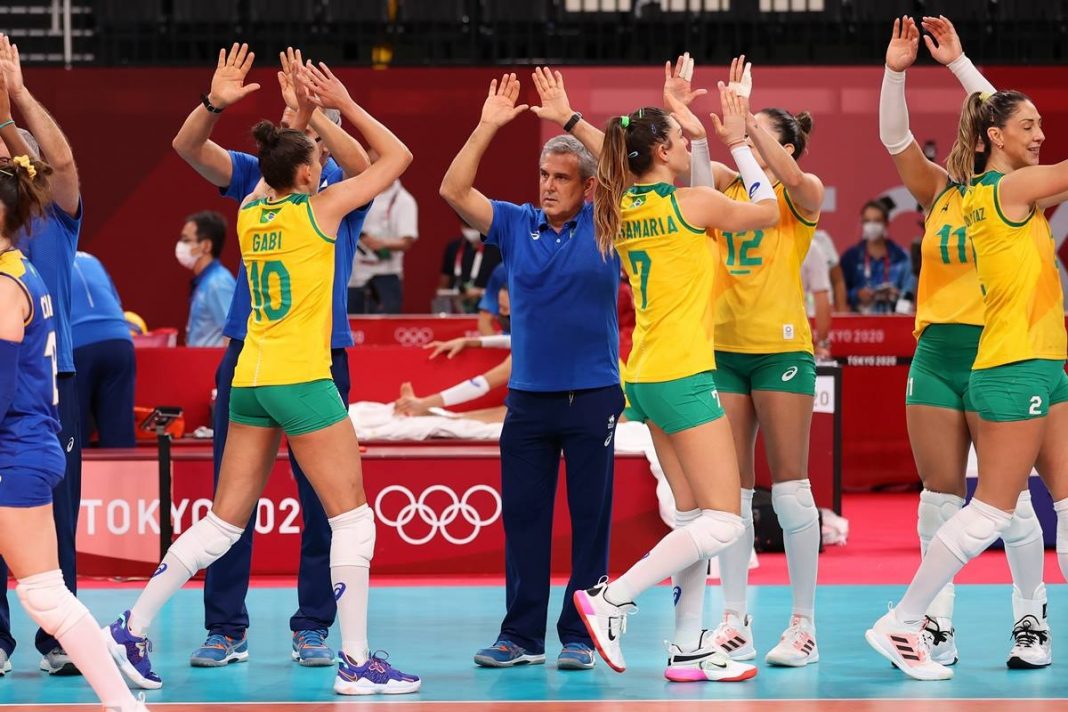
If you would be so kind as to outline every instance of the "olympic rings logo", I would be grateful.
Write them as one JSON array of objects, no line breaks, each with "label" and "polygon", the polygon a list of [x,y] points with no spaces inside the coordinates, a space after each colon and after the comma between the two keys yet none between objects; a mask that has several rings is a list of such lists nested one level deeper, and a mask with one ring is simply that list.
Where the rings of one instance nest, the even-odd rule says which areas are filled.
[{"label": "olympic rings logo", "polygon": [[[447,542],[457,545],[465,545],[473,541],[484,527],[491,525],[500,517],[502,510],[501,498],[497,491],[487,485],[473,485],[461,497],[452,489],[443,485],[434,485],[425,489],[417,499],[412,491],[401,485],[391,485],[380,492],[375,501],[375,512],[382,523],[394,527],[403,541],[414,546],[424,545],[432,540],[439,532]],[[397,513],[394,519],[383,513],[383,501],[394,492],[407,501]],[[486,517],[469,501],[480,492],[488,494],[493,500],[492,510]],[[467,536],[459,537],[451,534],[448,527],[460,517],[473,528]],[[429,527],[429,532],[421,537],[412,536],[404,529],[417,517]],[[439,513],[426,502],[433,493],[440,493],[452,501]]]},{"label": "olympic rings logo", "polygon": [[394,337],[397,342],[404,346],[421,346],[430,343],[433,339],[434,334],[432,329],[428,327],[397,327],[394,332]]}]

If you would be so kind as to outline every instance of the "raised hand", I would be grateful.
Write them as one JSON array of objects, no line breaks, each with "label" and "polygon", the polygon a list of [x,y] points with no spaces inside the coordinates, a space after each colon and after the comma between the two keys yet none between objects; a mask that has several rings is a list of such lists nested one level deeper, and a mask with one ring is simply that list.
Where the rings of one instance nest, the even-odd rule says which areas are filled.
[{"label": "raised hand", "polygon": [[894,71],[903,72],[915,62],[918,52],[919,31],[913,19],[907,16],[895,19],[891,39],[886,52],[886,66]]},{"label": "raised hand", "polygon": [[489,92],[482,109],[481,118],[482,123],[498,128],[504,126],[529,107],[525,104],[516,105],[520,89],[520,84],[515,74],[504,74],[499,83],[497,79],[492,80],[489,88]]},{"label": "raised hand", "polygon": [[297,75],[297,80],[306,82],[310,93],[310,101],[321,108],[331,108],[338,109],[353,102],[352,98],[344,84],[334,75],[326,64],[320,61],[317,68],[309,59],[305,65],[305,70]]},{"label": "raised hand", "polygon": [[244,84],[245,79],[252,66],[255,55],[247,49],[249,45],[234,43],[228,53],[225,49],[220,49],[217,67],[212,79],[209,95],[209,100],[213,106],[222,109],[239,101],[260,88],[259,83]]},{"label": "raised hand", "polygon": [[718,82],[718,88],[720,93],[721,109],[723,118],[714,113],[710,115],[715,132],[720,139],[728,148],[746,142],[746,116],[748,112],[746,103],[731,89],[722,82]]},{"label": "raised hand", "polygon": [[428,358],[432,359],[445,352],[447,358],[451,359],[466,347],[466,338],[460,337],[446,341],[434,341],[423,346],[424,350],[433,348],[432,352]]},{"label": "raised hand", "polygon": [[931,55],[941,64],[947,65],[960,57],[963,53],[962,45],[959,37],[949,19],[941,15],[937,17],[922,17],[922,26],[930,34],[923,37],[925,43]]},{"label": "raised hand", "polygon": [[401,416],[413,416],[424,415],[429,411],[429,407],[425,404],[424,400],[416,396],[410,382],[405,382],[401,384],[400,392],[400,396],[394,403],[394,415]]},{"label": "raised hand", "polygon": [[692,90],[692,81],[694,66],[694,61],[687,52],[678,57],[673,68],[670,61],[665,63],[665,80],[663,89],[665,106],[669,107],[680,104],[688,107],[695,99],[708,93],[705,89]]},{"label": "raised hand", "polygon": [[4,72],[9,98],[17,100],[25,90],[19,52],[17,46],[12,44],[6,34],[0,34],[0,71]]},{"label": "raised hand", "polygon": [[11,102],[9,94],[6,76],[5,72],[0,71],[0,121],[6,122],[11,119]]},{"label": "raised hand", "polygon": [[541,102],[541,106],[531,106],[530,111],[540,118],[563,125],[573,116],[574,112],[571,107],[565,90],[563,77],[559,71],[552,71],[547,67],[536,67],[532,77]]},{"label": "raised hand", "polygon": [[688,138],[699,140],[706,138],[707,134],[704,126],[698,117],[692,112],[690,108],[674,95],[665,91],[664,98],[666,107],[671,114],[679,123],[684,133]]},{"label": "raised hand", "polygon": [[744,54],[732,59],[728,85],[728,88],[735,92],[738,96],[747,99],[751,96],[752,86],[751,63],[745,61],[746,57]]},{"label": "raised hand", "polygon": [[277,75],[283,99],[288,108],[294,111],[299,110],[296,89],[296,73],[302,70],[304,63],[300,49],[295,50],[291,47],[287,47],[286,51],[279,53],[281,68]]}]

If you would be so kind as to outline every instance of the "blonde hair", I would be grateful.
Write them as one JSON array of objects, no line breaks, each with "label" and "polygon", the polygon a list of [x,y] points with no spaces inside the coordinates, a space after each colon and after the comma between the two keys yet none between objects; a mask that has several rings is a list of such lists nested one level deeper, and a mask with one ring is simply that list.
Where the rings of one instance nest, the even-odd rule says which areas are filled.
[{"label": "blonde hair", "polygon": [[992,150],[992,144],[987,131],[992,126],[1003,128],[1020,103],[1031,100],[1024,94],[1014,90],[1006,90],[987,95],[977,92],[970,94],[964,102],[958,127],[957,137],[946,160],[946,167],[951,179],[960,184],[967,184],[973,176],[984,172]]}]

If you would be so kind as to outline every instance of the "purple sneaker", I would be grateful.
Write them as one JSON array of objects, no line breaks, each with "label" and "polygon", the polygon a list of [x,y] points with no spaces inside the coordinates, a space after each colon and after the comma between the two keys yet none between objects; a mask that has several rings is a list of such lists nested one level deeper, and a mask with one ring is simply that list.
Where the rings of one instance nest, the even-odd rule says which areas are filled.
[{"label": "purple sneaker", "polygon": [[148,654],[152,647],[148,638],[135,636],[129,631],[128,622],[130,613],[128,609],[118,620],[102,630],[108,650],[125,677],[135,686],[144,689],[159,689],[162,685],[161,678],[152,671]]},{"label": "purple sneaker", "polygon": [[401,672],[388,664],[388,654],[377,650],[364,665],[359,665],[340,649],[338,653],[339,666],[333,689],[338,694],[347,695],[394,694],[414,693],[420,689],[421,681],[419,677]]}]

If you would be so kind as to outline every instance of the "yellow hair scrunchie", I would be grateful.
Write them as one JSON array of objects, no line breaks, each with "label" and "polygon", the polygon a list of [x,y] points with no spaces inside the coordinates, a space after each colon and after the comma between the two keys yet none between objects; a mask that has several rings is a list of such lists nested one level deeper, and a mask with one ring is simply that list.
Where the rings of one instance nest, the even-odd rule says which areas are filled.
[{"label": "yellow hair scrunchie", "polygon": [[26,154],[13,157],[11,162],[25,169],[32,181],[35,178],[37,173],[36,169],[33,165],[31,160]]},{"label": "yellow hair scrunchie", "polygon": [[980,92],[980,99],[983,104],[993,96],[993,92]]}]

